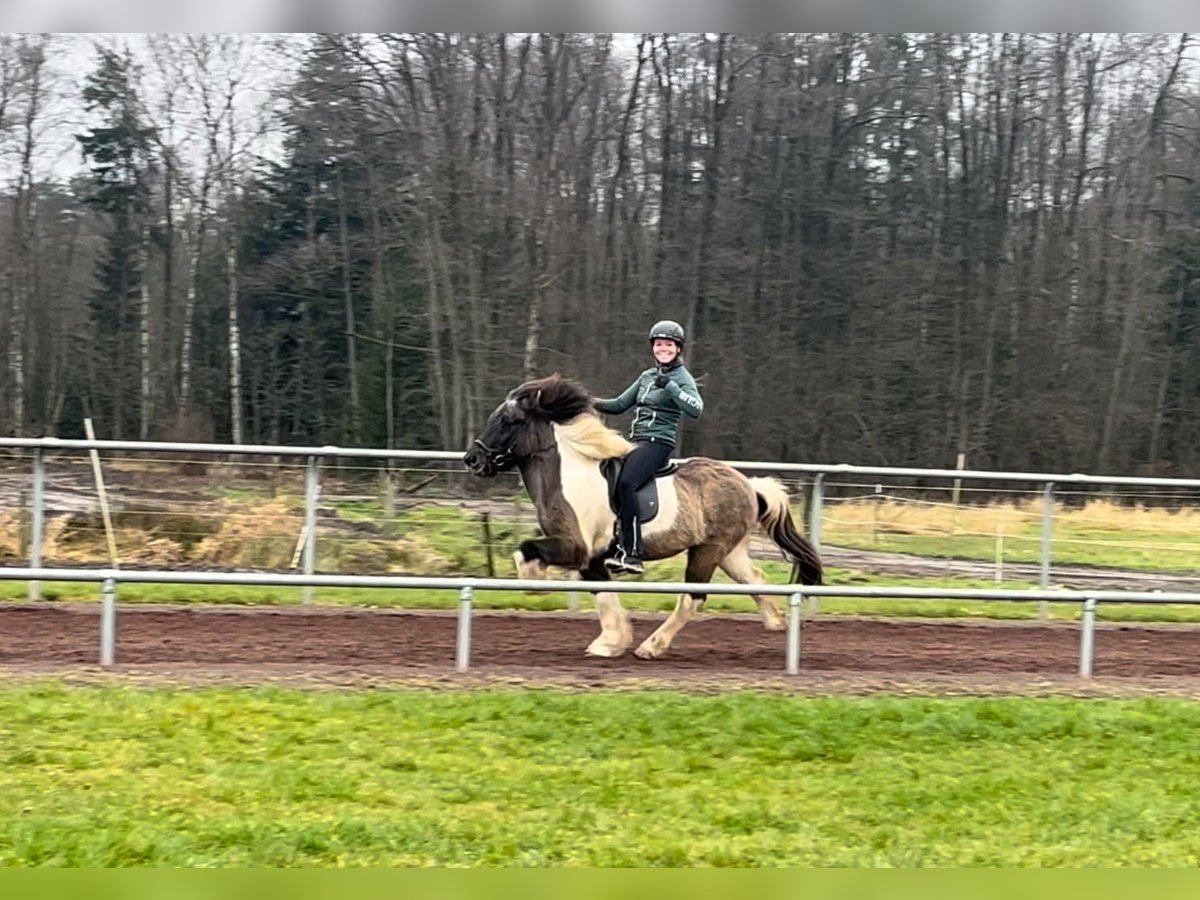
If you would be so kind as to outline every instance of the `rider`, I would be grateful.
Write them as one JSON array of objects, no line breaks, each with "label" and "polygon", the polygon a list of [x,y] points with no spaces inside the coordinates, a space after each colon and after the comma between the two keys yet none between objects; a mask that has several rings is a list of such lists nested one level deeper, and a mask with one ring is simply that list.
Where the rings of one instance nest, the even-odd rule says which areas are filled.
[{"label": "rider", "polygon": [[620,512],[620,535],[616,553],[604,561],[609,570],[639,574],[643,572],[641,533],[637,517],[636,493],[671,456],[677,443],[681,413],[697,419],[703,410],[703,403],[695,382],[681,360],[684,343],[684,330],[676,321],[664,320],[655,324],[648,334],[656,366],[644,371],[625,391],[615,398],[595,400],[595,408],[604,413],[619,414],[636,405],[629,437],[635,446],[625,459],[617,486],[617,495]]}]

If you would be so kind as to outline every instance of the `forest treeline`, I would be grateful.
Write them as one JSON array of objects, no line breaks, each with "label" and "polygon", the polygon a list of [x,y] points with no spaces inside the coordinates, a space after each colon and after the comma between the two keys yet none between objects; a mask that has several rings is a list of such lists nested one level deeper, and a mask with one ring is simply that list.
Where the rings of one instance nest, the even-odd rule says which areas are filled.
[{"label": "forest treeline", "polygon": [[[103,437],[463,449],[504,394],[527,376],[560,371],[612,396],[649,362],[645,331],[660,317],[683,322],[707,410],[685,433],[684,451],[728,458],[948,466],[962,452],[971,468],[1194,474],[1200,459],[1200,108],[1195,40],[1183,34],[469,34],[310,34],[281,46],[247,35],[153,35],[128,46],[96,46],[85,79],[63,79],[55,35],[0,37],[0,362],[0,434],[77,436],[87,415]],[[50,112],[69,101],[76,151],[68,176],[43,164]],[[261,70],[287,65],[267,96]]]}]

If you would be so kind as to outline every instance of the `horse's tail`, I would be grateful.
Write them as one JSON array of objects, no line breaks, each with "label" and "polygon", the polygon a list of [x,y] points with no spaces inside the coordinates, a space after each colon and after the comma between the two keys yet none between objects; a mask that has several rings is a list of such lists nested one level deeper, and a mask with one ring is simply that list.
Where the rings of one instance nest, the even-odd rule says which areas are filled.
[{"label": "horse's tail", "polygon": [[758,520],[773,540],[792,560],[795,567],[793,577],[798,577],[801,584],[820,585],[823,581],[823,567],[819,554],[810,541],[799,532],[791,514],[788,495],[785,488],[777,479],[768,477],[756,477],[748,479],[758,498]]}]

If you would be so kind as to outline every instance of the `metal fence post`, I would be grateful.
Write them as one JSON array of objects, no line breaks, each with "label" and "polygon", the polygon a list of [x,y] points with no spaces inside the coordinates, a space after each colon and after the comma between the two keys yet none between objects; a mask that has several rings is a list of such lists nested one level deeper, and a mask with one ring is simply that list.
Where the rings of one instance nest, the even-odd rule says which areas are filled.
[{"label": "metal fence post", "polygon": [[[567,608],[568,612],[575,613],[579,612],[581,608],[582,595],[580,591],[576,590],[567,591]],[[577,581],[583,577],[578,573],[571,573],[571,580]]]},{"label": "metal fence post", "polygon": [[[44,536],[44,498],[45,464],[44,453],[41,448],[36,448],[33,457],[33,483],[30,551],[30,568],[41,568]],[[28,599],[32,601],[41,600],[41,581],[30,581],[28,585]]]},{"label": "metal fence post", "polygon": [[[313,575],[315,568],[316,538],[315,532],[317,499],[319,491],[319,458],[310,455],[307,460],[305,506],[305,536],[303,552],[303,571],[305,575]],[[314,602],[315,588],[306,585],[303,589],[303,603],[310,604]]]},{"label": "metal fence post", "polygon": [[115,657],[116,627],[116,610],[115,603],[116,583],[114,577],[105,577],[102,588],[100,665],[106,667],[113,666]]},{"label": "metal fence post", "polygon": [[493,542],[490,524],[490,514],[485,510],[481,515],[481,525],[486,567],[486,573],[489,578],[494,578],[496,574],[494,557]]},{"label": "metal fence post", "polygon": [[1080,666],[1079,671],[1080,677],[1090,679],[1093,673],[1094,659],[1094,631],[1097,602],[1094,598],[1089,597],[1084,601],[1082,619],[1080,659]]},{"label": "metal fence post", "polygon": [[[809,515],[808,528],[810,541],[819,554],[821,547],[822,528],[823,520],[823,493],[824,473],[817,473],[813,480],[811,497],[808,511]],[[813,597],[810,602],[811,614],[816,616],[819,612],[819,598]],[[798,567],[793,567],[794,574],[798,577]]]},{"label": "metal fence post", "polygon": [[[1048,482],[1045,486],[1043,494],[1043,520],[1041,540],[1040,571],[1040,588],[1044,590],[1048,589],[1050,576],[1051,542],[1054,506],[1054,482]],[[1049,616],[1048,601],[1042,599],[1039,603],[1039,617],[1044,620]]]},{"label": "metal fence post", "polygon": [[824,473],[817,473],[813,480],[812,490],[809,508],[809,537],[812,544],[819,550],[821,545],[821,534],[823,514],[823,489]]},{"label": "metal fence post", "polygon": [[467,585],[461,589],[458,615],[456,649],[456,671],[465,672],[469,669],[470,659],[471,624],[473,589]]},{"label": "metal fence post", "polygon": [[790,676],[799,674],[801,644],[801,612],[803,601],[803,593],[797,592],[789,595],[786,661],[786,671]]}]

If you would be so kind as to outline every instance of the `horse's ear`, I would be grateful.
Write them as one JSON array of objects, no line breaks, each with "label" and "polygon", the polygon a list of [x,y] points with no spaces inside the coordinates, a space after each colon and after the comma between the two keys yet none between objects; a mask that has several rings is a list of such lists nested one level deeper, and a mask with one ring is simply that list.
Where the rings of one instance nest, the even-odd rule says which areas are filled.
[{"label": "horse's ear", "polygon": [[518,399],[518,403],[521,409],[527,412],[532,412],[538,410],[541,402],[542,390],[539,389],[534,392],[523,392]]}]

